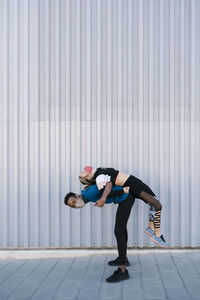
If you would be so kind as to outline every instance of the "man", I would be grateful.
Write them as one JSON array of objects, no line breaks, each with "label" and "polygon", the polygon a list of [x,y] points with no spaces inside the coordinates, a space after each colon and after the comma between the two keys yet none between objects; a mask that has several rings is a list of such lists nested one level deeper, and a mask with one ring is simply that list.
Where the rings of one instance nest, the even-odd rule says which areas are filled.
[{"label": "man", "polygon": [[[127,225],[128,219],[130,215],[132,207],[134,203],[135,199],[131,193],[129,193],[129,187],[125,187],[113,186],[111,191],[106,199],[105,204],[113,203],[118,204],[118,208],[116,214],[115,227],[114,232],[116,237],[119,257],[113,261],[109,261],[108,264],[112,266],[120,266],[111,276],[106,279],[107,282],[120,282],[118,281],[129,279],[129,274],[126,266],[130,265],[130,264],[127,258],[127,239],[128,241]],[[71,192],[66,195],[64,199],[64,203],[69,206],[73,208],[81,208],[85,206],[89,202],[95,202],[94,206],[97,206],[98,201],[102,196],[98,189],[96,185],[92,185],[83,190],[82,190],[80,195]]]}]

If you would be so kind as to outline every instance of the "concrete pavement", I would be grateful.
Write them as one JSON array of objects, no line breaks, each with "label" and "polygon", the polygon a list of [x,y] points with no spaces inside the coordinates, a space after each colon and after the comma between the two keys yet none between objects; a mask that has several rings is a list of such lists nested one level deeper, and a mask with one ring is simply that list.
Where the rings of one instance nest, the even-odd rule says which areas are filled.
[{"label": "concrete pavement", "polygon": [[89,300],[127,300],[160,299],[183,300],[200,299],[200,250],[178,251],[141,251],[128,251],[128,255],[131,265],[128,269],[130,275],[130,279],[119,283],[108,283],[104,280],[113,273],[116,268],[108,266],[107,261],[117,257],[113,253],[97,254],[91,254],[83,256],[78,256],[77,253],[68,257],[63,257],[28,259],[10,259],[0,260],[0,300],[8,299],[11,300],[25,300],[29,299],[34,300]]}]

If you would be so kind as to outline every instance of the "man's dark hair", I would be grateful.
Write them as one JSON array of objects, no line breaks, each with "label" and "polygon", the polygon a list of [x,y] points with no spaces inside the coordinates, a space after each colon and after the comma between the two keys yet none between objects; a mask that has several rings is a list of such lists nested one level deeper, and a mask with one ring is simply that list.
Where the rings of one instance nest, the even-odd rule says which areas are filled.
[{"label": "man's dark hair", "polygon": [[71,197],[76,196],[76,194],[72,192],[70,192],[67,194],[66,195],[64,199],[64,203],[67,205],[68,205],[67,202],[68,204],[68,199]]}]

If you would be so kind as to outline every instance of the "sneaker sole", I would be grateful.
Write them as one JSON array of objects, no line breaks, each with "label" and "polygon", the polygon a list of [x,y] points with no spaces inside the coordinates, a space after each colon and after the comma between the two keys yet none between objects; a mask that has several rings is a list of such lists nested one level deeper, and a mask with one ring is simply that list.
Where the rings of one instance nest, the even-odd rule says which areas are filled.
[{"label": "sneaker sole", "polygon": [[107,281],[106,279],[106,282],[111,283],[116,283],[121,281],[130,279],[130,275],[129,277],[125,278],[115,281]]},{"label": "sneaker sole", "polygon": [[[118,264],[112,265],[108,263],[109,266],[116,267],[121,265],[122,264]],[[130,263],[127,264],[126,262],[125,264],[127,267],[130,266]]]},{"label": "sneaker sole", "polygon": [[150,236],[151,236],[153,235],[149,232],[145,230],[145,233]]},{"label": "sneaker sole", "polygon": [[164,248],[168,248],[168,247],[161,244],[157,241],[155,240],[151,237],[151,240],[158,244],[160,247]]}]

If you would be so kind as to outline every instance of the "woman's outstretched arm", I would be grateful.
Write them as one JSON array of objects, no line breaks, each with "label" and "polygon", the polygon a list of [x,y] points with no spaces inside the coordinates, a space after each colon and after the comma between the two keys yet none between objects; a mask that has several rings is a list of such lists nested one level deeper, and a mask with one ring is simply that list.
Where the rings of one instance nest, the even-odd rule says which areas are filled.
[{"label": "woman's outstretched arm", "polygon": [[112,184],[113,186],[112,182],[107,182],[106,184],[101,198],[97,201],[96,202],[94,206],[103,207],[105,203],[107,197],[110,193],[112,189]]}]

